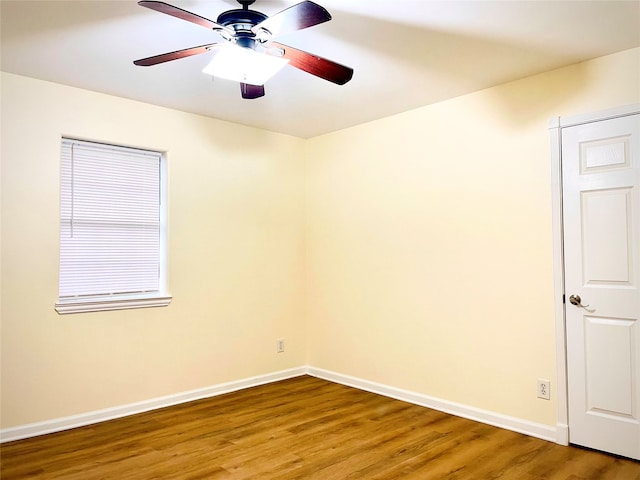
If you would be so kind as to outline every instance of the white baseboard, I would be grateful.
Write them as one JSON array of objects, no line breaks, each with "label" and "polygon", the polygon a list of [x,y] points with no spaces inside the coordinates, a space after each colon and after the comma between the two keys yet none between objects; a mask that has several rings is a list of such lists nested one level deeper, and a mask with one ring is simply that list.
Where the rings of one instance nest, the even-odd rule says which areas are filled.
[{"label": "white baseboard", "polygon": [[406,390],[310,366],[304,366],[257,376],[139,402],[62,418],[19,426],[0,430],[0,443],[18,440],[75,428],[188,402],[211,397],[307,374],[319,378],[447,413],[564,445],[568,445],[568,426],[559,424],[554,427],[500,414]]},{"label": "white baseboard", "polygon": [[[562,434],[558,428],[496,413],[434,397],[373,382],[313,367],[307,367],[307,374],[323,379],[407,402],[483,423],[553,442],[564,444]],[[566,434],[568,440],[568,428]]]},{"label": "white baseboard", "polygon": [[303,375],[307,373],[307,367],[298,367],[230,382],[156,398],[144,401],[67,417],[24,425],[0,430],[0,443],[18,440],[75,428],[149,411],[201,399],[215,396]]}]

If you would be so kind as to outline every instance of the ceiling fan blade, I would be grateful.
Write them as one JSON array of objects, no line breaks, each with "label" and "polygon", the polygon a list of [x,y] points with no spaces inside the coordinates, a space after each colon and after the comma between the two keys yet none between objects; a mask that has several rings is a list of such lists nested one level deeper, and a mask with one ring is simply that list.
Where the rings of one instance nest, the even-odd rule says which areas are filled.
[{"label": "ceiling fan blade", "polygon": [[136,60],[133,63],[138,66],[151,66],[166,62],[183,58],[207,52],[213,49],[213,48],[221,46],[221,44],[214,43],[185,49]]},{"label": "ceiling fan blade", "polygon": [[313,26],[328,21],[332,18],[328,11],[321,6],[310,1],[303,1],[269,17],[265,20],[254,26],[251,30],[257,34],[262,28],[271,33],[274,37]]},{"label": "ceiling fan blade", "polygon": [[201,16],[166,3],[165,2],[149,0],[143,0],[138,2],[138,5],[169,15],[176,17],[183,20],[188,21],[209,29],[218,30],[226,30],[233,34],[233,31],[213,21]]},{"label": "ceiling fan blade", "polygon": [[265,90],[263,85],[253,85],[244,83],[240,83],[242,98],[247,99],[255,99],[261,97],[265,95]]},{"label": "ceiling fan blade", "polygon": [[276,42],[269,42],[265,53],[282,57],[289,60],[289,65],[321,78],[339,85],[342,85],[350,81],[353,75],[353,69],[339,64],[332,61],[304,51]]}]

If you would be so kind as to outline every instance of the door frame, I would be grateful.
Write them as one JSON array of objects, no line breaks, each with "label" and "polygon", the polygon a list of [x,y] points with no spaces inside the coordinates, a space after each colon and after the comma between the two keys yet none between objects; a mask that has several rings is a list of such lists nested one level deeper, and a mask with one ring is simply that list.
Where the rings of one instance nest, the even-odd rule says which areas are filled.
[{"label": "door frame", "polygon": [[640,113],[640,103],[594,112],[578,115],[555,117],[549,120],[548,126],[550,135],[551,153],[552,228],[553,244],[554,308],[556,343],[556,385],[555,389],[557,401],[556,444],[569,445],[568,404],[566,330],[565,305],[563,220],[562,197],[563,193],[562,184],[562,158],[561,153],[562,129],[568,127]]}]

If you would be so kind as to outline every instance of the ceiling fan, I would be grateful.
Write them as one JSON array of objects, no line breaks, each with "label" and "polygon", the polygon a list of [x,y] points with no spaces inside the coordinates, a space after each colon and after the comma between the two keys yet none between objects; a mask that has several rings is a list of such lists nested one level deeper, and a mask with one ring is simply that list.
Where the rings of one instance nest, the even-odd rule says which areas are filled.
[{"label": "ceiling fan", "polygon": [[[219,15],[216,22],[164,2],[149,0],[138,1],[138,5],[211,29],[219,34],[225,42],[208,44],[153,56],[133,61],[136,66],[150,66],[207,52],[215,52],[213,60],[203,72],[239,81],[243,99],[254,99],[264,96],[264,81],[286,64],[338,85],[343,85],[352,78],[353,69],[313,54],[273,41],[275,37],[323,23],[332,19],[328,11],[314,2],[306,1],[296,4],[269,17],[260,12],[248,8],[256,0],[237,0],[243,8],[226,11]],[[254,67],[264,65],[269,70],[267,74],[254,73]],[[226,65],[230,59],[235,66],[216,65],[224,61]],[[225,72],[230,68],[234,73]]]}]

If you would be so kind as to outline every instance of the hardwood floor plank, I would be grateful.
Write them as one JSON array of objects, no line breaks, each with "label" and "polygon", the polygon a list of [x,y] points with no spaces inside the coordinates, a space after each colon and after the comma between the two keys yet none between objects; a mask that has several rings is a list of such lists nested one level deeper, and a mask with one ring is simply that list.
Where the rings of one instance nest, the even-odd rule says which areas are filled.
[{"label": "hardwood floor plank", "polygon": [[139,480],[162,479],[191,480],[358,480],[441,480],[640,480],[640,463],[589,450],[563,446],[308,376],[304,376],[72,430],[4,444],[0,448],[0,477],[4,480]]}]

